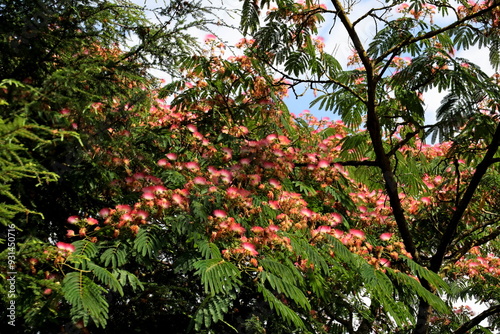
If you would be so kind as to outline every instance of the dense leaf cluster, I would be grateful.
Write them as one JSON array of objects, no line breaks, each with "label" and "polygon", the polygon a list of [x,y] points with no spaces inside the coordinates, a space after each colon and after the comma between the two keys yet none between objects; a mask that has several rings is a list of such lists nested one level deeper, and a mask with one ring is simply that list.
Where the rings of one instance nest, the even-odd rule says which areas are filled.
[{"label": "dense leaf cluster", "polygon": [[[499,328],[499,284],[500,140],[498,75],[491,78],[469,60],[457,57],[454,48],[489,47],[492,66],[498,67],[498,4],[494,1],[476,4],[464,1],[458,8],[444,0],[437,3],[389,1],[352,20],[350,4],[336,1],[326,5],[314,0],[242,1],[241,30],[247,35],[227,57],[227,48],[212,33],[199,43],[187,31],[194,26],[207,28],[217,9],[183,1],[171,1],[152,11],[161,22],[146,19],[147,9],[126,1],[4,1],[0,5],[1,56],[0,62],[0,222],[8,228],[1,235],[8,247],[1,254],[2,279],[15,273],[16,330],[23,333],[106,332],[177,333],[465,333],[472,330],[488,334]],[[285,95],[302,83],[319,93],[312,103],[340,116],[338,121],[318,120],[310,114],[294,118],[284,102]],[[355,48],[346,68],[327,51],[323,39],[317,36],[322,23],[345,30]],[[426,124],[423,97],[433,87],[448,93],[438,108],[436,124]],[[357,27],[366,20],[376,21],[376,28],[366,44]],[[147,73],[153,66],[172,74],[165,86]],[[468,298],[483,304],[488,310],[478,315],[462,304]],[[455,15],[452,23],[442,27],[434,21],[437,13]],[[9,285],[1,287],[3,304],[12,304]],[[424,139],[441,140],[431,146]],[[9,240],[15,226],[15,243]],[[5,306],[0,313],[8,320]]]}]

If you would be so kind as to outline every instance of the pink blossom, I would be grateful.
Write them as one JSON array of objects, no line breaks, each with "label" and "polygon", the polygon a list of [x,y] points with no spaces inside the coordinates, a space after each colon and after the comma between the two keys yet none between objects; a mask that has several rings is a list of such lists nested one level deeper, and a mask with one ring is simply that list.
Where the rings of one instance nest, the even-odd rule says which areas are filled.
[{"label": "pink blossom", "polygon": [[394,233],[385,232],[387,233],[382,233],[379,238],[383,241],[387,241],[391,239],[393,234]]},{"label": "pink blossom", "polygon": [[431,202],[431,198],[427,197],[422,197],[421,200],[423,203],[429,205]]},{"label": "pink blossom", "polygon": [[145,178],[145,174],[143,173],[136,173],[133,175],[134,179],[139,180],[141,180]]},{"label": "pink blossom", "polygon": [[279,136],[278,137],[278,138],[280,142],[280,144],[284,145],[288,145],[292,142],[291,141],[288,137],[281,135]]},{"label": "pink blossom", "polygon": [[331,227],[327,226],[319,226],[319,227],[311,232],[312,236],[316,236],[318,234],[323,233],[327,233],[331,232]]},{"label": "pink blossom", "polygon": [[191,170],[199,170],[199,165],[198,163],[193,161],[194,162],[188,162],[185,164],[186,168],[190,169]]},{"label": "pink blossom", "polygon": [[125,214],[123,214],[120,218],[120,220],[125,222],[130,221],[134,220],[133,219],[131,214],[127,213]]},{"label": "pink blossom", "polygon": [[271,169],[275,168],[275,164],[273,162],[265,161],[264,161],[262,165],[265,169]]},{"label": "pink blossom", "polygon": [[391,261],[385,258],[380,258],[379,261],[380,264],[385,267],[390,267],[391,263]]},{"label": "pink blossom", "polygon": [[260,175],[256,174],[250,174],[252,175],[248,175],[249,181],[250,179],[250,184],[254,186],[258,185],[260,183],[261,179]]},{"label": "pink blossom", "polygon": [[206,185],[208,183],[206,179],[203,177],[198,176],[193,179],[194,184],[202,185]]},{"label": "pink blossom", "polygon": [[67,222],[71,224],[75,224],[79,222],[79,217],[77,216],[70,216],[67,220]]},{"label": "pink blossom", "polygon": [[160,161],[159,159],[157,163],[158,165],[158,166],[162,167],[167,165],[168,163],[166,159],[160,159]]},{"label": "pink blossom", "polygon": [[129,205],[117,205],[116,208],[117,210],[122,212],[127,213],[131,211],[131,209]]},{"label": "pink blossom", "polygon": [[177,204],[179,205],[183,203],[184,202],[184,198],[181,195],[177,194],[173,194],[172,196],[172,200]]},{"label": "pink blossom", "polygon": [[244,126],[239,126],[238,129],[239,130],[239,134],[244,135],[248,134],[249,132],[248,128]]},{"label": "pink blossom", "polygon": [[327,160],[323,160],[323,159],[319,161],[317,167],[320,168],[325,168],[329,167],[329,162]]},{"label": "pink blossom", "polygon": [[176,160],[177,158],[177,154],[173,153],[167,153],[166,156],[169,160]]},{"label": "pink blossom", "polygon": [[108,208],[104,208],[99,211],[99,216],[103,217],[101,218],[106,218],[110,213],[110,209]]},{"label": "pink blossom", "polygon": [[256,250],[254,245],[248,242],[243,242],[242,244],[242,248],[249,252],[252,256],[258,255],[258,252]]},{"label": "pink blossom", "polygon": [[257,234],[260,234],[264,232],[264,229],[262,227],[258,226],[253,226],[251,229],[251,231]]},{"label": "pink blossom", "polygon": [[245,233],[245,228],[238,223],[234,223],[229,226],[230,230],[239,234],[241,234]]},{"label": "pink blossom", "polygon": [[333,225],[334,225],[338,224],[342,222],[342,216],[338,213],[332,213],[332,215],[331,215],[333,219]]},{"label": "pink blossom", "polygon": [[247,190],[235,187],[229,187],[226,191],[228,197],[234,199],[238,197],[246,197],[250,195],[251,193],[248,191]]},{"label": "pink blossom", "polygon": [[222,218],[227,217],[227,213],[223,210],[218,209],[213,211],[213,215],[216,217]]},{"label": "pink blossom", "polygon": [[172,205],[171,204],[168,200],[164,198],[160,198],[155,201],[156,205],[160,206],[162,208],[168,208]]},{"label": "pink blossom", "polygon": [[153,186],[152,189],[155,193],[162,193],[166,191],[167,190],[166,187],[159,185],[155,185],[157,186]]},{"label": "pink blossom", "polygon": [[364,239],[365,235],[366,234],[362,231],[355,229],[350,229],[349,233],[353,236],[363,239]]},{"label": "pink blossom", "polygon": [[270,201],[268,202],[270,207],[275,210],[278,210],[279,208],[279,202],[277,201]]},{"label": "pink blossom", "polygon": [[229,183],[231,182],[233,176],[231,172],[227,170],[223,169],[222,168],[219,172],[219,174],[224,182]]},{"label": "pink blossom", "polygon": [[156,197],[155,196],[152,192],[144,192],[142,196],[141,197],[146,200],[152,200]]},{"label": "pink blossom", "polygon": [[402,4],[396,8],[396,11],[399,12],[403,12],[408,9],[410,5],[408,3],[404,3]]},{"label": "pink blossom", "polygon": [[220,150],[225,153],[225,159],[231,159],[232,157],[233,151],[229,148],[225,147]]},{"label": "pink blossom", "polygon": [[189,131],[193,133],[197,132],[198,131],[197,127],[193,124],[189,124],[186,126]]},{"label": "pink blossom", "polygon": [[97,225],[98,223],[98,221],[96,219],[92,218],[87,218],[86,220],[88,225]]},{"label": "pink blossom", "polygon": [[144,220],[147,219],[148,215],[149,215],[148,212],[147,212],[143,210],[139,210],[136,212],[136,216]]},{"label": "pink blossom", "polygon": [[281,188],[281,185],[279,181],[275,179],[269,179],[269,184],[271,184],[274,188],[279,189]]},{"label": "pink blossom", "polygon": [[269,225],[267,229],[271,232],[274,232],[279,231],[279,227],[273,224]]},{"label": "pink blossom", "polygon": [[275,134],[271,134],[267,136],[266,139],[268,141],[272,141],[278,138],[279,137]]},{"label": "pink blossom", "polygon": [[313,213],[313,211],[307,208],[302,208],[300,211],[300,213],[306,217],[312,217]]},{"label": "pink blossom", "polygon": [[[199,133],[201,132],[196,131],[193,133],[193,137],[194,137],[199,140],[203,140],[204,138],[203,134]],[[208,143],[209,142],[204,142],[205,147]]]},{"label": "pink blossom", "polygon": [[205,34],[204,41],[205,43],[213,41],[216,39],[216,36],[212,34],[207,34],[206,36]]},{"label": "pink blossom", "polygon": [[58,242],[56,245],[59,249],[64,250],[70,252],[74,252],[75,250],[75,246],[71,244],[62,242]]},{"label": "pink blossom", "polygon": [[338,239],[340,239],[344,234],[344,232],[340,230],[336,229],[334,229],[333,232],[334,236]]}]

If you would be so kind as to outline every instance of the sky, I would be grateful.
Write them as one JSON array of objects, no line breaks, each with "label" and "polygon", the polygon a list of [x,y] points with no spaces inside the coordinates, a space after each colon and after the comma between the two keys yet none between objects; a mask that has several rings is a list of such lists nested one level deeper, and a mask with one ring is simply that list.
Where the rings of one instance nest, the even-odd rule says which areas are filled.
[{"label": "sky", "polygon": [[[351,53],[352,47],[346,32],[339,23],[332,29],[332,17],[325,16],[326,20],[319,32],[318,36],[324,37],[325,45],[325,51],[331,54],[341,63],[343,67],[347,69],[347,58]],[[297,99],[292,92],[285,101],[290,111],[296,115],[308,110],[318,118],[327,117],[331,119],[339,119],[331,111],[319,110],[317,106],[311,107],[310,103],[315,97],[312,91],[305,91],[298,88],[297,93],[305,93]],[[242,2],[238,0],[202,0],[202,4],[227,9],[234,14],[229,15],[221,11],[219,15],[219,21],[236,27],[239,23],[239,16],[233,12],[241,7]],[[459,50],[456,56],[468,59],[480,66],[482,70],[489,74],[495,73],[488,62],[488,50],[474,48],[467,50]],[[446,95],[444,92],[440,93],[436,90],[432,90],[424,94],[426,123],[431,124],[435,122],[435,112],[439,105],[442,98]],[[212,33],[228,46],[232,46],[243,37],[234,30],[218,26],[213,26]],[[366,0],[359,0],[351,12],[350,17],[352,22],[375,6],[380,6],[382,2]],[[372,20],[366,19],[356,26],[364,44],[367,45],[374,35],[374,26]],[[138,4],[150,8],[162,5],[163,0],[133,0]],[[437,14],[433,16],[436,24],[443,26],[452,21],[453,17],[444,17]],[[198,37],[201,44],[207,33],[193,28],[192,34]],[[330,10],[333,6],[330,1],[322,1]],[[394,16],[399,15],[395,11],[389,15]],[[160,72],[155,72],[157,76],[162,76]]]}]

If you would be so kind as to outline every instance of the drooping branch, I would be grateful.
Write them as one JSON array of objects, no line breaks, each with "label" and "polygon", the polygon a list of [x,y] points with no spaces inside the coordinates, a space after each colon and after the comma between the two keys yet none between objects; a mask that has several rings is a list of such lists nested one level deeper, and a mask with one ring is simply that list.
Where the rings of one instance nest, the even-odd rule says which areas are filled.
[{"label": "drooping branch", "polygon": [[442,33],[446,32],[455,28],[465,23],[490,11],[495,8],[500,6],[500,2],[494,1],[491,5],[486,8],[475,13],[464,17],[446,26],[439,29],[433,30],[421,35],[414,37],[410,37],[402,41],[396,45],[390,48],[385,52],[380,55],[375,61],[375,63],[379,63],[384,59],[391,54],[395,53],[399,53],[404,47],[408,46],[417,42],[430,39]]},{"label": "drooping branch", "polygon": [[454,213],[442,237],[435,254],[431,260],[430,271],[438,272],[443,262],[444,256],[447,251],[450,244],[454,239],[458,226],[474,195],[481,181],[489,168],[496,160],[494,157],[498,150],[500,145],[500,124],[498,124],[491,142],[488,146],[487,151],[484,157],[477,167],[475,172]]},{"label": "drooping branch", "polygon": [[451,262],[455,262],[457,261],[463,256],[472,248],[474,247],[483,245],[497,238],[500,234],[500,230],[496,230],[496,231],[488,235],[467,244],[458,251],[457,253],[453,254],[452,259],[451,257]]},{"label": "drooping branch", "polygon": [[392,9],[393,6],[391,5],[389,6],[385,6],[378,8],[373,8],[357,19],[353,22],[353,26],[355,26],[365,19],[366,18],[373,15],[375,12],[384,10],[386,11]]},{"label": "drooping branch", "polygon": [[419,133],[422,131],[419,129],[417,130],[406,134],[405,138],[398,142],[387,154],[388,158],[389,157],[395,154],[399,149],[405,145],[413,138]]},{"label": "drooping branch", "polygon": [[279,69],[270,62],[263,59],[259,56],[259,60],[264,61],[272,70],[280,75],[285,79],[291,80],[296,83],[317,84],[334,84],[347,91],[357,98],[362,103],[366,104],[367,100],[358,93],[349,86],[345,84],[340,81],[330,77],[326,80],[308,79],[304,79],[291,76],[283,71]]},{"label": "drooping branch", "polygon": [[495,314],[500,313],[500,305],[495,305],[484,311],[469,321],[465,323],[457,329],[454,333],[455,334],[464,334],[466,333],[475,326],[476,326],[482,322],[486,318]]}]

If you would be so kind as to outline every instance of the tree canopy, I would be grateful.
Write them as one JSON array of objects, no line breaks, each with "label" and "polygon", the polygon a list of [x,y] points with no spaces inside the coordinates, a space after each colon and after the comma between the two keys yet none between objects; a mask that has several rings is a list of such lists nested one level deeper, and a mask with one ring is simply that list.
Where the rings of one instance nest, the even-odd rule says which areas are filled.
[{"label": "tree canopy", "polygon": [[[234,46],[224,44],[210,24],[226,24],[217,19],[219,9],[199,3],[173,0],[151,9],[126,1],[19,1],[3,0],[0,4],[1,55],[0,72],[0,219],[5,250],[1,253],[3,318],[18,333],[110,332],[175,333],[493,333],[500,328],[499,280],[500,140],[498,72],[491,77],[470,60],[456,54],[474,47],[488,48],[494,71],[500,66],[499,2],[387,1],[360,14],[362,3],[337,1],[243,0],[240,13],[242,39]],[[306,113],[295,116],[284,101],[298,86],[310,88],[317,95],[312,104],[337,116],[333,121]],[[354,51],[345,62],[329,52],[319,32],[346,33]],[[431,102],[437,107],[435,124],[425,123],[425,93],[436,88],[446,93],[444,100]],[[193,37],[193,26],[207,30],[203,42]],[[168,73],[164,81],[149,74],[152,67]],[[472,301],[486,309],[477,315],[468,304]],[[368,38],[363,27],[371,26]]]}]

